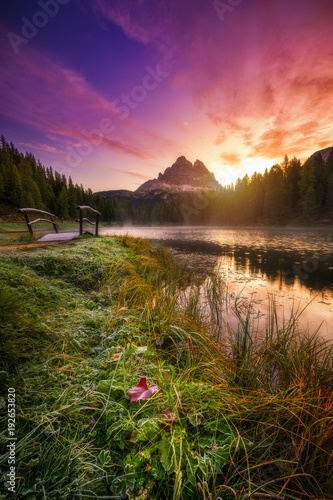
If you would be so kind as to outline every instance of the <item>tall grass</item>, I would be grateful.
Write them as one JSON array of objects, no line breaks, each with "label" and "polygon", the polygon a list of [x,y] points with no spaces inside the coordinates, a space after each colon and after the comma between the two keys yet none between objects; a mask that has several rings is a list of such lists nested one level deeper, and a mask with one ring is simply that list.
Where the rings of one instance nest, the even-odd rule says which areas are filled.
[{"label": "tall grass", "polygon": [[[324,499],[333,498],[332,464],[332,346],[316,335],[300,331],[297,312],[281,326],[272,306],[266,332],[260,338],[254,334],[251,305],[230,295],[221,274],[207,279],[204,288],[192,283],[186,271],[178,266],[167,250],[152,247],[144,240],[123,237],[88,239],[57,248],[4,255],[0,268],[0,313],[4,327],[0,353],[2,370],[8,373],[8,384],[17,390],[17,498],[51,499],[102,498],[157,499]],[[155,384],[160,389],[147,400],[130,403],[127,393],[142,377],[146,377],[148,385]],[[6,491],[7,454],[6,447],[6,418],[4,414],[1,437],[2,455],[1,461],[2,491]],[[238,320],[238,327],[231,330],[227,316],[232,310]]]}]

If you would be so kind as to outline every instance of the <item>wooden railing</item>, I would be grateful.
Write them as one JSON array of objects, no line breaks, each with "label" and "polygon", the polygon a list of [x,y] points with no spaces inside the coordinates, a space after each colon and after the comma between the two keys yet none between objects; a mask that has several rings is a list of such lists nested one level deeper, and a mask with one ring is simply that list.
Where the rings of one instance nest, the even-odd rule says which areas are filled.
[{"label": "wooden railing", "polygon": [[[27,223],[28,229],[31,237],[34,237],[33,232],[32,225],[36,223],[43,222],[51,223],[56,233],[59,233],[58,229],[59,225],[55,222],[56,217],[55,215],[45,211],[40,210],[33,208],[20,208],[22,209],[18,209],[18,212],[24,214],[26,223]],[[33,220],[29,220],[29,214],[30,212],[34,213],[33,212],[41,214],[46,215],[50,218],[49,219],[43,218],[38,218]]]},{"label": "wooden railing", "polygon": [[[100,215],[101,217],[101,213],[94,209],[89,206],[79,206],[75,207],[80,211],[80,218],[75,221],[80,223],[80,235],[84,234],[83,233],[83,221],[87,222],[92,225],[95,225],[95,236],[98,236],[99,218]],[[94,222],[91,221],[87,218],[83,218],[83,213],[85,210],[90,211],[94,213],[96,217]]]}]

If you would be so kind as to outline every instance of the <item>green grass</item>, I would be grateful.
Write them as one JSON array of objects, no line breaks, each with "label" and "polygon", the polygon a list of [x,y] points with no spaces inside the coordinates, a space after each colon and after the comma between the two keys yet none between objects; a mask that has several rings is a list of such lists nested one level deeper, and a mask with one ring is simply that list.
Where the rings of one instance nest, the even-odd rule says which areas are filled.
[{"label": "green grass", "polygon": [[23,244],[28,243],[34,241],[30,236],[29,232],[25,223],[8,223],[0,222],[0,245]]},{"label": "green grass", "polygon": [[[112,238],[83,238],[76,242],[46,249],[3,253],[0,268],[0,318],[2,329],[0,344],[0,376],[3,382],[2,397],[0,478],[5,496],[8,467],[6,400],[8,387],[16,388],[16,498],[47,499],[115,498],[144,499],[317,499],[333,499],[332,454],[332,347],[315,335],[299,331],[296,311],[287,325],[279,326],[273,307],[266,333],[260,341],[253,337],[248,309],[237,299],[231,297],[221,277],[212,276],[205,291],[201,291],[185,270],[178,267],[167,250],[153,247],[145,241],[128,237]],[[145,376],[149,385],[156,384],[160,390],[145,401],[129,402],[128,391]],[[225,306],[232,307],[239,320],[237,332],[225,328]]]},{"label": "green grass", "polygon": [[[22,222],[0,222],[0,245],[17,245],[29,243],[36,241],[44,235],[50,233],[54,233],[53,226],[49,223],[39,223],[32,226],[34,237],[31,237],[26,224],[23,220]],[[79,224],[74,221],[68,221],[62,222],[58,220],[57,222],[59,226],[59,232],[79,231]],[[94,227],[87,224],[84,224],[84,230],[94,231]]]}]

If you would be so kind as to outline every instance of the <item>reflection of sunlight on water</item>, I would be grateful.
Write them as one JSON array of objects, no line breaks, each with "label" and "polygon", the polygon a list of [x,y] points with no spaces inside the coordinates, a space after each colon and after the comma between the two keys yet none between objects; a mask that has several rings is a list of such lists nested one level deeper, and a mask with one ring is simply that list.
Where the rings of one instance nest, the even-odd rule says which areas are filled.
[{"label": "reflection of sunlight on water", "polygon": [[[160,241],[166,240],[166,244],[170,247],[172,241],[184,242],[183,248],[174,247],[173,252],[177,258],[186,263],[191,270],[202,277],[202,281],[217,268],[223,269],[223,276],[227,283],[231,297],[241,296],[244,301],[252,304],[252,319],[254,331],[264,331],[268,315],[270,299],[274,298],[275,308],[281,324],[289,318],[292,311],[296,315],[302,311],[299,325],[313,333],[320,328],[320,332],[324,337],[333,339],[333,274],[332,257],[333,253],[332,228],[235,228],[191,227],[132,227],[119,228],[103,228],[101,234],[125,234]],[[237,329],[238,320],[230,304],[224,312],[224,318],[230,328]],[[190,246],[195,243],[196,248],[200,242],[208,245],[206,253],[204,245],[200,252]],[[216,244],[221,250],[219,254],[209,250],[209,244]]]},{"label": "reflection of sunlight on water", "polygon": [[[221,269],[228,284],[229,291],[246,299],[253,307],[252,317],[256,319],[256,327],[259,332],[265,329],[265,324],[268,316],[269,306],[269,299],[273,300],[279,321],[281,325],[290,318],[291,313],[299,317],[299,326],[313,333],[317,330],[326,338],[333,338],[332,314],[333,310],[333,295],[331,290],[325,290],[315,293],[305,287],[303,282],[297,276],[293,284],[287,284],[282,280],[283,275],[282,270],[275,280],[269,279],[262,273],[252,273],[248,261],[242,270],[235,263],[234,257],[222,256],[219,260],[218,264]],[[235,319],[230,318],[231,323],[236,326]]]}]

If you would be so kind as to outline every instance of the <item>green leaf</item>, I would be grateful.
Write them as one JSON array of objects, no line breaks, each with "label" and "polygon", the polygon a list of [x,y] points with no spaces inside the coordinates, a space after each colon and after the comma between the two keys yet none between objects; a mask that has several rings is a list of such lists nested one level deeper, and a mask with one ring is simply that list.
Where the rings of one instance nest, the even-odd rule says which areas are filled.
[{"label": "green leaf", "polygon": [[159,447],[160,455],[160,462],[161,462],[164,469],[165,469],[168,473],[173,465],[174,460],[173,459],[173,449],[170,440],[163,438],[165,439],[162,439]]},{"label": "green leaf", "polygon": [[205,421],[203,425],[206,430],[214,432],[219,432],[226,435],[231,435],[237,437],[237,435],[234,429],[230,427],[226,421],[217,419],[215,420]]},{"label": "green leaf", "polygon": [[140,346],[142,347],[137,347],[135,351],[135,354],[143,354],[147,351],[148,347],[146,346]]},{"label": "green leaf", "polygon": [[37,459],[32,459],[28,462],[27,466],[32,468],[32,467],[36,466],[39,462],[39,458],[35,458]]},{"label": "green leaf", "polygon": [[113,423],[108,429],[107,432],[107,436],[108,438],[112,436],[113,434],[117,434],[118,436],[118,440],[122,439],[123,432],[125,432],[132,433],[134,429],[135,431],[135,426],[132,420],[126,416],[125,418],[120,418]]},{"label": "green leaf", "polygon": [[111,461],[110,450],[101,450],[101,451],[97,457],[96,460],[97,465],[102,468],[103,468],[105,464],[109,463]]},{"label": "green leaf", "polygon": [[136,441],[138,441],[151,440],[158,432],[160,428],[159,423],[155,420],[147,418],[146,419],[142,419],[138,422],[137,426],[137,430]]},{"label": "green leaf", "polygon": [[120,386],[112,386],[112,380],[101,380],[98,385],[97,389],[96,390],[110,396],[115,400],[119,400],[124,397],[125,393],[125,390]]},{"label": "green leaf", "polygon": [[211,460],[205,455],[203,459],[203,457],[195,453],[192,452],[187,454],[186,459],[186,464],[187,476],[190,483],[194,486],[196,486],[198,481],[197,476],[204,477],[207,482],[211,475],[210,471],[211,467]]},{"label": "green leaf", "polygon": [[167,475],[167,473],[163,467],[161,467],[161,463],[159,459],[155,456],[156,457],[153,457],[151,465],[151,470],[150,472],[154,478],[160,481],[162,481],[166,479]]},{"label": "green leaf", "polygon": [[201,412],[190,415],[187,415],[188,418],[191,424],[196,427],[200,425],[201,424],[203,419],[204,419],[204,417]]},{"label": "green leaf", "polygon": [[101,392],[108,395],[110,391],[112,383],[112,381],[110,380],[101,380],[96,390],[99,392]]},{"label": "green leaf", "polygon": [[213,445],[214,441],[214,438],[212,437],[208,437],[204,436],[199,438],[199,447],[202,448],[207,448],[211,449]]},{"label": "green leaf", "polygon": [[111,488],[112,492],[116,494],[121,496],[121,498],[128,498],[127,494],[128,490],[132,490],[133,491],[135,486],[136,480],[133,476],[133,474],[128,474],[127,472],[127,474],[120,476],[119,476],[113,480],[111,484]]}]

